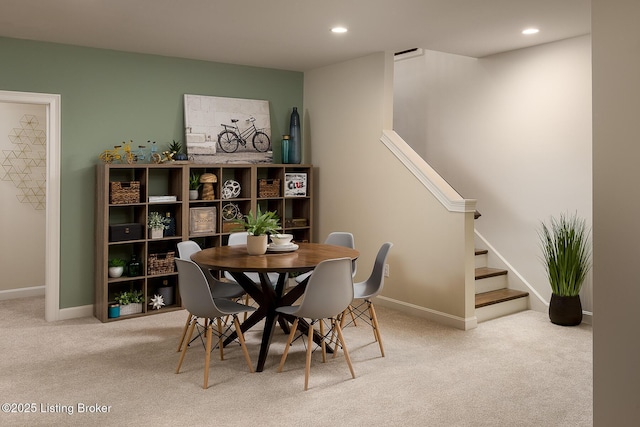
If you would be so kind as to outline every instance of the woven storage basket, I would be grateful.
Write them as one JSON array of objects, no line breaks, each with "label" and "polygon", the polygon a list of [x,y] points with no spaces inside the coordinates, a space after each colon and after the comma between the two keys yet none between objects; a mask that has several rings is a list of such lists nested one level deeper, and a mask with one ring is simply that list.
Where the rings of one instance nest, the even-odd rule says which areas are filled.
[{"label": "woven storage basket", "polygon": [[150,254],[148,258],[148,275],[155,275],[173,273],[175,266],[174,260],[175,256],[175,251],[170,251],[164,254]]},{"label": "woven storage basket", "polygon": [[259,179],[259,197],[263,198],[274,197],[280,197],[280,179]]},{"label": "woven storage basket", "polygon": [[140,203],[140,181],[133,181],[131,182],[110,182],[110,200],[111,204],[117,204]]}]

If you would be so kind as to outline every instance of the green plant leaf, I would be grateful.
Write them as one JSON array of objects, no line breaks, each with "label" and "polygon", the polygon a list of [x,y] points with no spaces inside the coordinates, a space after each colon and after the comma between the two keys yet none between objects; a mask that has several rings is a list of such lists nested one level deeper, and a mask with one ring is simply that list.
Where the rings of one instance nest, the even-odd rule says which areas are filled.
[{"label": "green plant leaf", "polygon": [[578,295],[588,272],[591,267],[591,251],[589,242],[590,232],[587,228],[585,220],[575,214],[571,216],[562,213],[558,219],[551,217],[549,225],[542,222],[539,232],[542,252],[542,259],[553,294],[561,296],[574,296]]},{"label": "green plant leaf", "polygon": [[251,210],[243,219],[242,224],[245,229],[249,234],[257,236],[275,232],[280,228],[279,217],[275,211],[270,211],[262,212],[260,206],[258,206],[255,216]]}]

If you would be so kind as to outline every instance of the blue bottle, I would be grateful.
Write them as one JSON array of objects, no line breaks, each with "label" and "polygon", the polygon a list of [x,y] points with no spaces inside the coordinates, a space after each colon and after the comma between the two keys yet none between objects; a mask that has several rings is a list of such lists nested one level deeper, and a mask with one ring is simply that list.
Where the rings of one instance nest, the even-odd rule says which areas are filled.
[{"label": "blue bottle", "polygon": [[297,164],[301,163],[301,139],[300,120],[298,112],[297,107],[293,107],[290,120],[290,127],[289,150],[288,163]]}]

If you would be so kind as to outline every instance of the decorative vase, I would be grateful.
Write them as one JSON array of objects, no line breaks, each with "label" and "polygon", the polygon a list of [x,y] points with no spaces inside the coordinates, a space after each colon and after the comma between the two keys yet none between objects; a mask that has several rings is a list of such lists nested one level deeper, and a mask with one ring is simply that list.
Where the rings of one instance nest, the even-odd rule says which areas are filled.
[{"label": "decorative vase", "polygon": [[563,296],[552,294],[552,295],[549,307],[549,316],[552,323],[563,326],[574,326],[580,324],[583,316],[581,303],[579,295],[575,296]]},{"label": "decorative vase", "polygon": [[158,294],[162,296],[163,297],[163,301],[165,304],[165,306],[169,306],[174,304],[174,287],[171,285],[169,285],[167,280],[164,280],[162,286],[158,287]]},{"label": "decorative vase", "polygon": [[128,276],[133,277],[137,277],[142,275],[142,267],[140,262],[135,254],[133,254],[129,263],[128,264]]},{"label": "decorative vase", "polygon": [[108,270],[109,277],[114,278],[118,278],[122,276],[124,272],[124,267],[122,266],[117,266],[113,267],[109,267]]},{"label": "decorative vase", "polygon": [[170,212],[166,212],[166,217],[168,221],[165,227],[164,236],[175,236],[176,234],[176,218],[172,217]]},{"label": "decorative vase", "polygon": [[281,149],[282,163],[284,164],[288,164],[289,162],[289,156],[290,144],[289,135],[283,135],[283,137],[281,145]]},{"label": "decorative vase", "polygon": [[177,161],[184,161],[188,160],[188,158],[187,154],[183,153],[178,153],[172,158]]},{"label": "decorative vase", "polygon": [[198,190],[189,190],[189,200],[197,200],[198,198]]},{"label": "decorative vase", "polygon": [[163,238],[163,229],[159,228],[154,228],[156,229],[151,229],[151,239],[159,239]]},{"label": "decorative vase", "polygon": [[290,120],[289,146],[289,150],[288,163],[295,164],[301,163],[301,137],[300,120],[298,112],[297,107],[293,107]]},{"label": "decorative vase", "polygon": [[247,235],[247,251],[249,255],[260,255],[265,254],[267,250],[268,240],[268,236],[266,235],[252,236],[254,235]]}]

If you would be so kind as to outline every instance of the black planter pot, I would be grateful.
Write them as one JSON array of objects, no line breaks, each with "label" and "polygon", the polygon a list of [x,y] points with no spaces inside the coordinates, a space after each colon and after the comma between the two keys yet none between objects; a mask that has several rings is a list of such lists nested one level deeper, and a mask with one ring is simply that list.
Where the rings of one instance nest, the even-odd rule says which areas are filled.
[{"label": "black planter pot", "polygon": [[554,294],[552,295],[549,307],[549,316],[552,323],[563,326],[572,326],[579,325],[582,320],[582,308],[579,295],[577,296],[561,296]]}]

